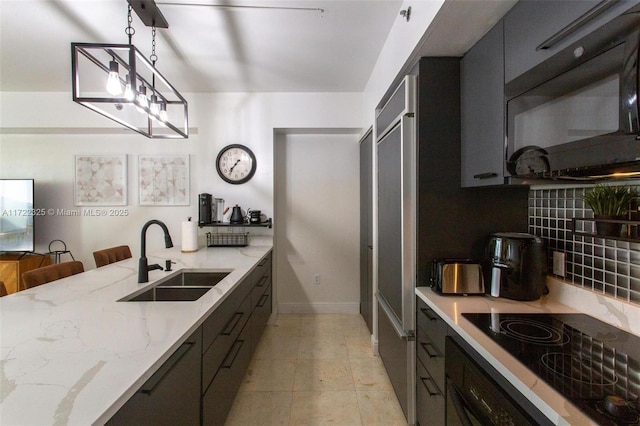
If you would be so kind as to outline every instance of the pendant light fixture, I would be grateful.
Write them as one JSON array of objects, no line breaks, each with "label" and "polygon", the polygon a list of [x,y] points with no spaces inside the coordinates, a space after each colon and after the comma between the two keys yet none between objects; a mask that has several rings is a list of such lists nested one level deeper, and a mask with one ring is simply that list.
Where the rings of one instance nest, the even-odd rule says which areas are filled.
[{"label": "pendant light fixture", "polygon": [[[73,100],[78,103],[134,131],[151,138],[188,138],[188,105],[185,99],[155,67],[158,58],[156,54],[156,27],[168,29],[168,24],[153,0],[129,0],[128,11],[128,25],[125,30],[129,44],[119,44],[72,43],[72,62]],[[132,26],[132,10],[136,13],[145,25],[152,27],[152,54],[149,61],[131,42],[135,31]]]}]

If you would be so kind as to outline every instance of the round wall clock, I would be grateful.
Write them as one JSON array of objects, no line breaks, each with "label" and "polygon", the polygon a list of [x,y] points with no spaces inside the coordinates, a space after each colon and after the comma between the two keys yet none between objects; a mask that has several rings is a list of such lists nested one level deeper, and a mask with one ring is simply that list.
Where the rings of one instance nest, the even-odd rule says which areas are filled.
[{"label": "round wall clock", "polygon": [[257,164],[255,156],[249,148],[243,145],[237,144],[232,144],[223,148],[218,155],[216,161],[216,168],[219,175],[224,181],[233,184],[242,184],[250,180],[253,176],[256,170]]}]

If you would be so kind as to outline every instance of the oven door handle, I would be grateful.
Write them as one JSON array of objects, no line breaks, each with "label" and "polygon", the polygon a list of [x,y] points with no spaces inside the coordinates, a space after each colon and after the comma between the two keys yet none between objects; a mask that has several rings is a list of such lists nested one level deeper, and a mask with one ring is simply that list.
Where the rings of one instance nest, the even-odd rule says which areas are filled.
[{"label": "oven door handle", "polygon": [[467,413],[464,408],[464,402],[462,398],[453,384],[448,380],[446,385],[448,393],[447,397],[450,397],[454,408],[458,418],[462,426],[473,426],[469,417]]}]

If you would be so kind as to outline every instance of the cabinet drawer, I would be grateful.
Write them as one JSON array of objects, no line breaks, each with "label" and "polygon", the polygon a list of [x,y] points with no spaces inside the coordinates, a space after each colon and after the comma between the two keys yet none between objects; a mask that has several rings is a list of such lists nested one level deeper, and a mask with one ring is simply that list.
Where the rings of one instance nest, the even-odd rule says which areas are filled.
[{"label": "cabinet drawer", "polygon": [[417,363],[416,390],[417,421],[419,425],[425,426],[430,425],[441,425],[445,424],[445,399],[443,394],[434,382],[433,378],[429,374],[419,360]]},{"label": "cabinet drawer", "polygon": [[271,282],[270,276],[262,276],[255,285],[251,292],[251,305],[254,309],[259,302],[268,286],[270,286]]},{"label": "cabinet drawer", "polygon": [[254,352],[259,342],[265,327],[268,321],[272,311],[272,299],[271,286],[269,286],[258,301],[255,307],[250,320],[251,328],[251,340],[252,344],[251,351]]},{"label": "cabinet drawer", "polygon": [[251,358],[250,343],[250,327],[246,326],[243,330],[226,355],[211,385],[202,398],[202,425],[224,425],[227,416],[233,404],[235,397],[243,379],[249,364]]},{"label": "cabinet drawer", "polygon": [[445,383],[445,361],[444,352],[438,349],[425,332],[420,328],[418,328],[417,339],[417,358],[424,366],[438,386],[441,390],[444,389]]},{"label": "cabinet drawer", "polygon": [[203,391],[205,391],[213,379],[220,366],[237,339],[249,319],[251,312],[250,297],[246,297],[244,301],[223,325],[223,327],[211,346],[202,356],[202,375]]},{"label": "cabinet drawer", "polygon": [[447,334],[447,325],[438,314],[426,305],[422,300],[418,299],[417,322],[419,328],[421,328],[430,341],[438,350],[440,354],[444,354],[445,346],[445,338]]}]

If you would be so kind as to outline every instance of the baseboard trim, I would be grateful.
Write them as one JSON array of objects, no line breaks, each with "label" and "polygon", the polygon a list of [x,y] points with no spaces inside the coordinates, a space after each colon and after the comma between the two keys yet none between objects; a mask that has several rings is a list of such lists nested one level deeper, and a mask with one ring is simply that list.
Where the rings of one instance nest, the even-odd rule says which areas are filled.
[{"label": "baseboard trim", "polygon": [[337,313],[358,314],[360,311],[360,304],[356,302],[354,303],[342,303],[338,302],[334,303],[328,302],[318,302],[314,303],[279,303],[277,308],[279,313],[285,314],[300,313]]}]

